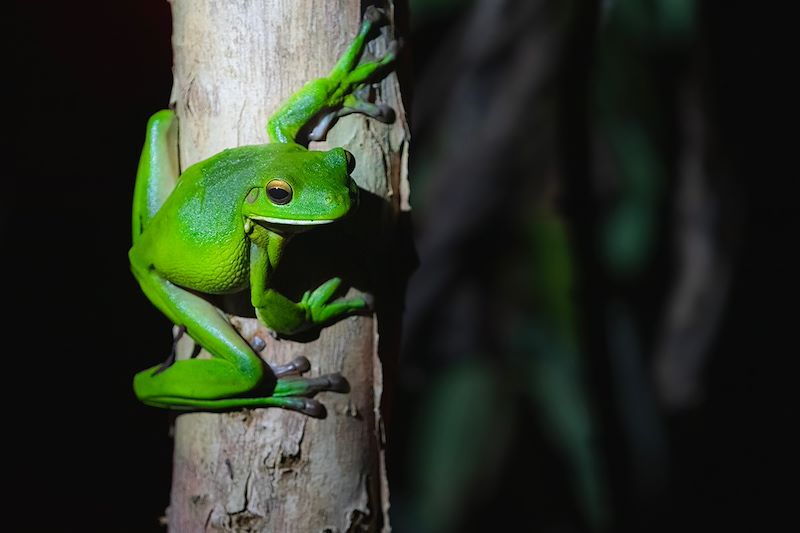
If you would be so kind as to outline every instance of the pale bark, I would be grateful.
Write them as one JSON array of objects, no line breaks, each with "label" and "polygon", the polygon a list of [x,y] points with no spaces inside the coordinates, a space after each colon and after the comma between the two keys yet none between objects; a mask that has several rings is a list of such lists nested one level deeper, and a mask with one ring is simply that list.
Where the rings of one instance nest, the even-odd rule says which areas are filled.
[{"label": "pale bark", "polygon": [[[252,344],[266,343],[260,354],[269,362],[284,363],[302,354],[312,362],[308,376],[340,371],[350,383],[350,393],[320,393],[317,397],[328,409],[324,420],[274,408],[220,414],[204,413],[182,414],[176,418],[173,481],[167,519],[170,532],[219,531],[331,532],[388,530],[388,499],[380,407],[383,388],[382,369],[378,354],[377,320],[373,315],[348,318],[322,330],[318,339],[308,342],[273,339],[255,319],[234,317],[233,322]],[[178,116],[181,168],[229,147],[267,142],[265,126],[267,118],[287,97],[312,79],[326,75],[357,32],[361,21],[361,3],[353,0],[328,0],[324,2],[265,0],[235,1],[207,0],[172,0],[174,63],[174,82],[172,102]],[[359,115],[346,117],[335,126],[325,143],[316,143],[311,147],[343,146],[355,154],[357,165],[354,177],[360,186],[388,200],[384,214],[375,224],[393,224],[396,215],[407,208],[406,162],[408,131],[396,76],[392,74],[379,85],[378,99],[396,109],[397,119],[393,125],[381,124]],[[394,32],[390,24],[367,50],[377,56],[381,55]],[[191,340],[183,339],[179,348],[183,358],[191,351]],[[393,2],[388,3],[389,20],[393,17]],[[325,261],[325,257],[309,258],[312,262]],[[291,242],[286,256],[293,254]]]}]

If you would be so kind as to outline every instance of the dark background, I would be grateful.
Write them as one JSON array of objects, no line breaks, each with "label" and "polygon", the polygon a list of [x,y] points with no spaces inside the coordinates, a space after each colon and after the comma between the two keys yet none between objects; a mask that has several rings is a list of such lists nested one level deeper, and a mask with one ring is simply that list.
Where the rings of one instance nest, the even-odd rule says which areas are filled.
[{"label": "dark background", "polygon": [[[13,164],[6,178],[12,189],[3,195],[2,241],[5,252],[13,257],[10,280],[12,325],[7,332],[18,337],[12,372],[6,374],[21,400],[13,409],[18,423],[6,433],[18,449],[12,461],[15,499],[24,507],[14,514],[27,530],[80,531],[155,531],[169,499],[171,452],[168,413],[139,405],[132,393],[131,375],[152,361],[153,350],[170,344],[169,324],[146,300],[129,270],[127,258],[133,180],[148,116],[168,104],[171,82],[170,15],[168,2],[128,2],[42,3],[14,2],[13,16],[7,20],[15,35],[6,51],[14,63],[13,132],[10,136]],[[20,194],[37,203],[36,215],[21,205]]]},{"label": "dark background", "polygon": [[[14,494],[6,511],[34,529],[93,531],[155,531],[168,500],[171,463],[170,414],[138,404],[129,386],[133,373],[153,362],[153,350],[170,346],[169,324],[145,299],[128,270],[127,251],[130,245],[130,208],[135,170],[148,116],[168,103],[171,82],[170,15],[167,1],[14,3],[9,20],[6,83],[12,82],[5,132],[11,144],[12,164],[6,167],[0,226],[9,298],[6,357],[6,412],[12,415],[3,432],[13,451],[6,455],[14,476],[5,489]],[[607,529],[632,531],[769,530],[789,508],[788,446],[781,431],[797,421],[786,400],[786,362],[795,356],[794,311],[783,310],[794,300],[787,290],[795,272],[782,254],[798,240],[790,223],[794,199],[785,186],[796,172],[780,160],[788,151],[788,139],[774,123],[793,101],[780,92],[787,65],[772,60],[782,48],[780,31],[770,31],[777,16],[744,2],[726,2],[721,6],[705,4],[701,25],[709,47],[718,144],[738,197],[734,275],[703,373],[704,395],[700,403],[660,418],[669,446],[671,480],[656,491],[658,502],[639,502],[631,487],[630,453],[620,430],[600,341],[588,340],[595,394],[593,402],[600,414],[611,505],[616,518]],[[464,511],[464,517],[482,517],[478,531],[500,523],[511,530],[582,531],[588,527],[577,515],[556,467],[527,476],[514,473],[530,466],[530,453],[552,454],[522,427],[497,474],[509,481],[491,486]],[[420,362],[421,354],[435,352],[431,346],[401,359],[394,419],[395,515],[397,531],[425,531],[415,520],[418,491],[410,474],[416,419],[424,415],[425,373],[443,372],[449,361]],[[469,1],[416,22],[409,39],[415,86],[429,82],[427,64],[448,42],[449,31],[469,16]],[[667,261],[627,291],[653,293],[670,268]],[[572,198],[565,210],[576,223],[592,224],[590,200]],[[435,143],[423,118],[412,114],[413,142]],[[486,268],[494,263],[479,243],[461,259]],[[419,193],[420,216],[430,225],[438,208]],[[415,91],[413,105],[435,112],[438,102],[424,99],[435,92]],[[503,234],[500,226],[488,219],[482,226],[482,243]],[[426,190],[437,176],[415,177],[413,160],[411,186]],[[546,517],[515,528],[512,523],[544,508]],[[588,274],[589,284],[602,294],[603,277]],[[564,56],[581,69],[582,54]],[[427,286],[417,278],[410,290]],[[584,44],[592,50],[591,34]]]}]

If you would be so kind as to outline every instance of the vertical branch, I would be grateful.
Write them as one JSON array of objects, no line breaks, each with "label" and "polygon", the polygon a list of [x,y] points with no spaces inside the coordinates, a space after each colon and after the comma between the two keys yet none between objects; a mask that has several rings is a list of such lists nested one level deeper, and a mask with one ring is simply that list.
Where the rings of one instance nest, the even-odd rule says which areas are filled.
[{"label": "vertical branch", "polygon": [[[327,407],[327,418],[319,420],[275,408],[219,414],[205,413],[182,414],[176,418],[173,482],[167,520],[171,531],[229,530],[270,531],[372,531],[388,527],[388,508],[379,406],[383,387],[375,316],[351,317],[321,331],[318,338],[305,342],[273,339],[255,318],[232,316],[232,321],[240,332],[270,363],[285,363],[302,354],[312,362],[312,375],[341,371],[352,387],[349,394],[321,393],[318,397]],[[362,19],[360,1],[340,0],[318,4],[269,0],[226,2],[210,0],[171,0],[173,19],[174,79],[172,102],[179,120],[180,156],[182,169],[228,147],[267,142],[265,126],[268,117],[287,97],[310,80],[327,74],[356,32]],[[393,125],[373,124],[361,116],[344,117],[326,140],[329,146],[344,146],[354,154],[358,163],[354,177],[361,187],[375,194],[383,226],[371,238],[385,240],[399,212],[407,206],[406,155],[408,135],[396,76],[390,76],[378,86],[379,99],[395,108],[398,119]],[[327,243],[311,239],[312,246],[291,245],[286,254],[315,253]],[[325,236],[343,256],[350,250],[338,248],[355,239],[329,232]],[[393,30],[391,24],[370,47],[386,47]],[[179,347],[182,357],[188,357],[193,347],[190,339],[183,339]],[[296,271],[304,275],[310,261],[299,262]],[[380,281],[357,287],[371,293]],[[312,258],[315,264],[328,262],[330,255]],[[358,216],[350,231],[358,233]]]}]

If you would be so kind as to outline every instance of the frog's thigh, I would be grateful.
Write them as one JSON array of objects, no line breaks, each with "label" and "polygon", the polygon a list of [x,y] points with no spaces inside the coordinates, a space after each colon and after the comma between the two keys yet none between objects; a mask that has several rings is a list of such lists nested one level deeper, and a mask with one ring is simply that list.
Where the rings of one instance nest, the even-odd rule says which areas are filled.
[{"label": "frog's thigh", "polygon": [[264,379],[264,366],[259,357],[231,325],[221,311],[204,299],[173,284],[138,260],[134,252],[131,258],[132,269],[144,292],[154,305],[175,324],[185,326],[188,334],[212,355],[215,359],[179,361],[156,375],[146,370],[138,375],[135,382],[152,392],[153,386],[160,391],[178,385],[187,393],[201,395],[192,397],[213,397],[218,394],[228,395],[249,391]]},{"label": "frog's thigh", "polygon": [[258,380],[254,380],[252,375],[244,373],[233,364],[223,359],[192,359],[177,361],[165,370],[159,372],[160,364],[136,374],[134,378],[134,390],[137,397],[144,402],[150,400],[162,405],[181,405],[178,399],[210,400],[234,397],[248,392],[258,385]]}]

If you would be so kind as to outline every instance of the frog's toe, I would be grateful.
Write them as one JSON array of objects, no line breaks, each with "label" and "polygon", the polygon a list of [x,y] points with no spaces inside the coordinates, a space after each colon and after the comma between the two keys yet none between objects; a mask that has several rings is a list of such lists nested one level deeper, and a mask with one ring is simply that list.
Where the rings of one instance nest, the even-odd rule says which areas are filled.
[{"label": "frog's toe", "polygon": [[277,378],[287,376],[296,375],[300,375],[310,370],[310,362],[305,356],[298,356],[289,363],[282,365],[276,365],[270,364],[270,367]]},{"label": "frog's toe", "polygon": [[350,386],[348,381],[339,373],[333,373],[311,378],[293,377],[278,379],[276,386],[273,393],[273,397],[310,397],[320,392],[331,392],[346,393],[350,391]]},{"label": "frog's toe", "polygon": [[385,104],[377,104],[374,114],[368,114],[373,118],[383,123],[390,124],[394,122],[396,118],[395,110],[390,106]]},{"label": "frog's toe", "polygon": [[358,297],[354,298],[338,300],[328,304],[322,305],[312,309],[312,317],[315,323],[320,324],[324,324],[350,314],[369,310],[367,303],[364,298]]},{"label": "frog's toe", "polygon": [[327,411],[323,404],[316,400],[307,398],[284,397],[286,398],[270,398],[274,406],[289,410],[296,411],[315,418],[325,418],[327,415]]},{"label": "frog's toe", "polygon": [[386,52],[383,57],[386,58],[388,57],[391,61],[395,60],[403,48],[404,46],[404,41],[401,37],[397,39],[392,41],[388,44]]},{"label": "frog's toe", "polygon": [[327,411],[324,405],[316,400],[310,399],[304,399],[302,409],[299,411],[309,416],[316,418],[325,418],[327,415]]}]

